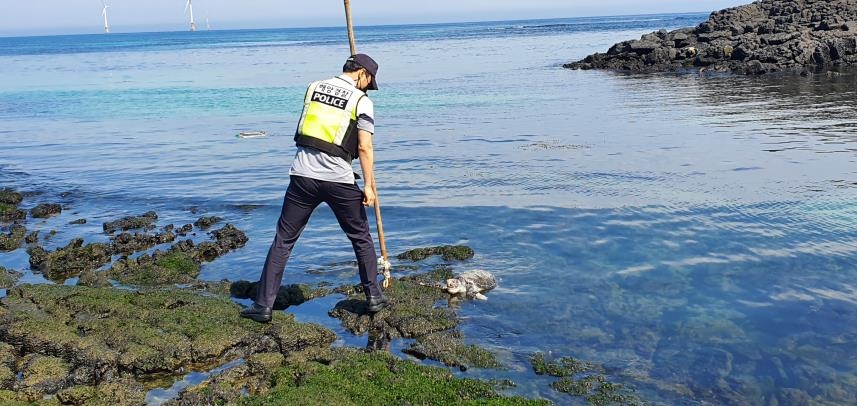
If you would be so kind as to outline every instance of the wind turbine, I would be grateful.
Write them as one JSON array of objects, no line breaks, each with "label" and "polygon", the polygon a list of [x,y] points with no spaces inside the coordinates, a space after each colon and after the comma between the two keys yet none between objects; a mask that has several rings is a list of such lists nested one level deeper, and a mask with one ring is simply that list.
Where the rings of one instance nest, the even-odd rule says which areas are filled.
[{"label": "wind turbine", "polygon": [[189,10],[190,20],[190,31],[196,31],[196,26],[194,21],[193,12],[192,0],[187,0],[185,10],[186,14]]},{"label": "wind turbine", "polygon": [[107,10],[109,7],[105,1],[102,1],[103,6],[102,13],[104,20],[104,32],[109,34],[110,30],[110,29],[108,21],[108,10]]}]

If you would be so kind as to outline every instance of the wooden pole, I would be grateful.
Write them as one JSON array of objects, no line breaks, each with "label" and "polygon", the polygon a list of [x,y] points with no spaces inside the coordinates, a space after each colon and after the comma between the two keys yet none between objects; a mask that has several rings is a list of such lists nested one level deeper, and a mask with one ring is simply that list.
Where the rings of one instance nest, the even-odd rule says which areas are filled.
[{"label": "wooden pole", "polygon": [[[374,205],[377,229],[382,258],[379,264],[382,265],[384,278],[382,286],[387,289],[391,284],[392,279],[390,271],[391,267],[388,257],[385,241],[380,205],[377,195],[377,190],[375,190],[376,198]],[[350,0],[344,0],[345,11],[350,50],[352,56],[357,54],[356,43],[353,28],[352,17],[351,13]]]},{"label": "wooden pole", "polygon": [[351,9],[350,4],[350,0],[344,0],[345,13],[346,17],[347,29],[349,41],[351,55],[357,54],[356,44],[355,39],[352,22]]}]

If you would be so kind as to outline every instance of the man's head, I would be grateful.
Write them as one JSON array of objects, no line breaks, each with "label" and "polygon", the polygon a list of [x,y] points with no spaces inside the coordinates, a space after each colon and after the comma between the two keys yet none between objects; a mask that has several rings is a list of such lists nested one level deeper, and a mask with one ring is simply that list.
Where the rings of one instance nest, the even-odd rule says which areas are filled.
[{"label": "man's head", "polygon": [[343,73],[348,73],[355,79],[358,88],[364,91],[369,90],[378,90],[376,79],[378,69],[378,65],[372,58],[365,54],[356,54],[348,58],[343,66]]}]

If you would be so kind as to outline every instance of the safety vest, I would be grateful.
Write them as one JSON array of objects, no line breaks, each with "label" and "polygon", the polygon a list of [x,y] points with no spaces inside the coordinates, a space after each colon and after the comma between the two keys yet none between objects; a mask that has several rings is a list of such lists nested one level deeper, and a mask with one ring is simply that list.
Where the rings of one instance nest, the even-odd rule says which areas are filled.
[{"label": "safety vest", "polygon": [[357,106],[360,100],[367,95],[342,78],[336,77],[328,80],[313,82],[309,87],[306,94],[303,110],[295,136],[295,141],[298,146],[310,147],[344,159],[350,161],[358,157],[357,148],[358,144],[357,129]]}]

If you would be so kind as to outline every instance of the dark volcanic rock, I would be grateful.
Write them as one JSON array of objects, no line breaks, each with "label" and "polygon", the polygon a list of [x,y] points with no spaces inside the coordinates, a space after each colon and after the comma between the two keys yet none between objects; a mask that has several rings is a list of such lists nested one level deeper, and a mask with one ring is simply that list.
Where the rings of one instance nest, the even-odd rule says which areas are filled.
[{"label": "dark volcanic rock", "polygon": [[415,261],[419,261],[435,255],[441,255],[444,260],[459,260],[461,261],[471,259],[474,255],[474,251],[469,247],[460,245],[456,246],[448,246],[441,246],[422,248],[413,249],[402,253],[396,256],[398,259]]},{"label": "dark volcanic rock", "polygon": [[144,229],[151,228],[153,224],[158,218],[157,214],[153,211],[150,211],[140,216],[129,216],[115,221],[104,223],[103,228],[104,232],[110,234],[118,230],[125,231],[135,229]]},{"label": "dark volcanic rock", "polygon": [[209,217],[202,217],[197,220],[194,224],[199,228],[203,230],[208,230],[212,226],[222,221],[222,218],[215,216],[211,216]]},{"label": "dark volcanic rock", "polygon": [[[307,285],[292,284],[281,286],[276,297],[273,307],[276,310],[281,310],[291,306],[296,306],[312,299],[325,296],[331,293],[331,290],[326,288],[318,288],[314,289]],[[241,299],[255,299],[258,292],[258,282],[242,281],[238,281],[230,284],[229,290],[230,296]]]},{"label": "dark volcanic rock", "polygon": [[40,246],[31,247],[28,251],[30,255],[30,261],[31,268],[41,271],[51,281],[61,282],[68,278],[80,275],[84,270],[95,270],[111,261],[111,250],[109,245],[100,243],[83,244],[83,239],[78,238],[71,241],[68,245],[53,252],[48,252]]},{"label": "dark volcanic rock", "polygon": [[640,40],[632,40],[616,44],[605,53],[596,53],[564,67],[574,69],[607,69],[637,72],[657,72],[695,69],[750,74],[784,71],[802,72],[856,66],[857,62],[857,0],[760,0],[748,5],[727,9],[712,13],[709,19],[695,28],[687,28],[669,32],[664,31],[643,35]]},{"label": "dark volcanic rock", "polygon": [[4,189],[0,189],[0,203],[3,203],[11,205],[16,206],[22,202],[23,198],[21,194],[11,189],[7,188],[2,188]]},{"label": "dark volcanic rock", "polygon": [[26,230],[24,227],[16,224],[12,226],[8,234],[0,232],[0,252],[12,251],[18,249],[25,238]]},{"label": "dark volcanic rock", "polygon": [[60,214],[62,211],[61,205],[57,204],[38,204],[35,208],[31,209],[31,213],[32,217],[37,218],[48,218],[52,216]]}]

